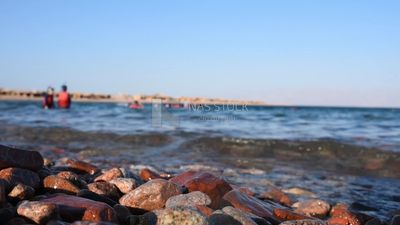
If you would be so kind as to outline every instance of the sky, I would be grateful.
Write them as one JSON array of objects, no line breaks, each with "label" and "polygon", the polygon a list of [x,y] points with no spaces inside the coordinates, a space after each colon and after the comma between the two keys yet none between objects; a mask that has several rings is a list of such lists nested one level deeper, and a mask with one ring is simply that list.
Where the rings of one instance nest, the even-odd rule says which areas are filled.
[{"label": "sky", "polygon": [[374,106],[400,107],[400,1],[339,0],[331,1],[299,0],[260,1],[212,0],[190,1],[185,0],[135,1],[67,0],[36,1],[2,0],[0,4],[0,87],[6,88],[42,90],[50,85],[57,88],[65,82],[71,91],[105,93],[152,94],[159,93],[174,96],[194,96],[257,100],[272,104],[299,105]]}]

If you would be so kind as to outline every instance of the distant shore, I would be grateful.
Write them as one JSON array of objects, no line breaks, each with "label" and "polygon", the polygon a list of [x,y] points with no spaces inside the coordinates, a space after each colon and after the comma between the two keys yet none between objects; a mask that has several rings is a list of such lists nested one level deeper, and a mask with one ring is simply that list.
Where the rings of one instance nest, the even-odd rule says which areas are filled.
[{"label": "distant shore", "polygon": [[[106,102],[127,103],[135,101],[139,101],[142,103],[151,103],[155,100],[160,100],[164,103],[175,104],[231,104],[240,105],[259,106],[268,105],[261,101],[234,100],[234,99],[209,98],[197,97],[174,97],[163,95],[158,94],[150,95],[136,95],[120,94],[116,95],[106,94],[92,93],[70,92],[73,101],[84,102]],[[37,101],[42,100],[45,91],[27,90],[20,90],[0,88],[0,100],[32,100]],[[57,94],[54,96],[57,97]]]}]

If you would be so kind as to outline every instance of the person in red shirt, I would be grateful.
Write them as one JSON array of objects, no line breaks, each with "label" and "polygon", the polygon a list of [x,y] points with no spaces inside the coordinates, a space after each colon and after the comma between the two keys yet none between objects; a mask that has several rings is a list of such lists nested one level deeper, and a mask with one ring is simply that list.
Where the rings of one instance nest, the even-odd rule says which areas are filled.
[{"label": "person in red shirt", "polygon": [[66,109],[70,108],[71,103],[71,99],[69,94],[67,90],[67,86],[65,85],[64,85],[60,88],[62,89],[58,96],[58,107],[61,108]]},{"label": "person in red shirt", "polygon": [[54,107],[54,89],[52,87],[48,87],[47,91],[44,95],[44,98],[42,102],[42,107],[45,109],[53,109]]}]

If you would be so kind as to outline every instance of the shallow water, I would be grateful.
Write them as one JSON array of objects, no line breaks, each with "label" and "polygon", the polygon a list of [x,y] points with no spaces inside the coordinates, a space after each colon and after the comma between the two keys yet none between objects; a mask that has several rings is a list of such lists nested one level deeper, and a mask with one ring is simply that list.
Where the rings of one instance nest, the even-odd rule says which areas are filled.
[{"label": "shallow water", "polygon": [[[250,188],[261,194],[271,182],[285,189],[297,187],[303,188],[332,203],[343,202],[354,205],[368,214],[387,220],[392,212],[400,209],[400,157],[399,148],[400,130],[400,109],[319,108],[301,107],[260,107],[248,108],[248,111],[208,112],[191,111],[187,109],[167,110],[163,113],[163,123],[161,127],[152,125],[152,111],[151,106],[139,111],[130,110],[124,104],[102,103],[75,103],[70,110],[42,110],[37,102],[19,102],[5,101],[0,103],[0,143],[12,145],[39,151],[48,158],[58,159],[64,157],[78,158],[90,161],[102,167],[118,166],[136,170],[146,166],[151,166],[156,170],[177,173],[190,169],[205,169],[224,176],[233,183]],[[219,117],[223,120],[203,120],[204,115],[208,118]]]}]

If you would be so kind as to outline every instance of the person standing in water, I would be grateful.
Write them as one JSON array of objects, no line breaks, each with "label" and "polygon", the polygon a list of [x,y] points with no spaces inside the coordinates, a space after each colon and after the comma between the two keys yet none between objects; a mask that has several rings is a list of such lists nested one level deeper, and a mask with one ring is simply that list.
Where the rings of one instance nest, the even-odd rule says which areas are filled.
[{"label": "person standing in water", "polygon": [[58,98],[58,107],[61,108],[67,109],[70,108],[71,103],[71,99],[69,94],[67,90],[67,86],[66,85],[62,85],[61,90],[59,93]]},{"label": "person standing in water", "polygon": [[53,109],[54,107],[54,89],[52,87],[48,87],[47,91],[44,95],[44,98],[42,103],[42,107],[45,109]]}]

